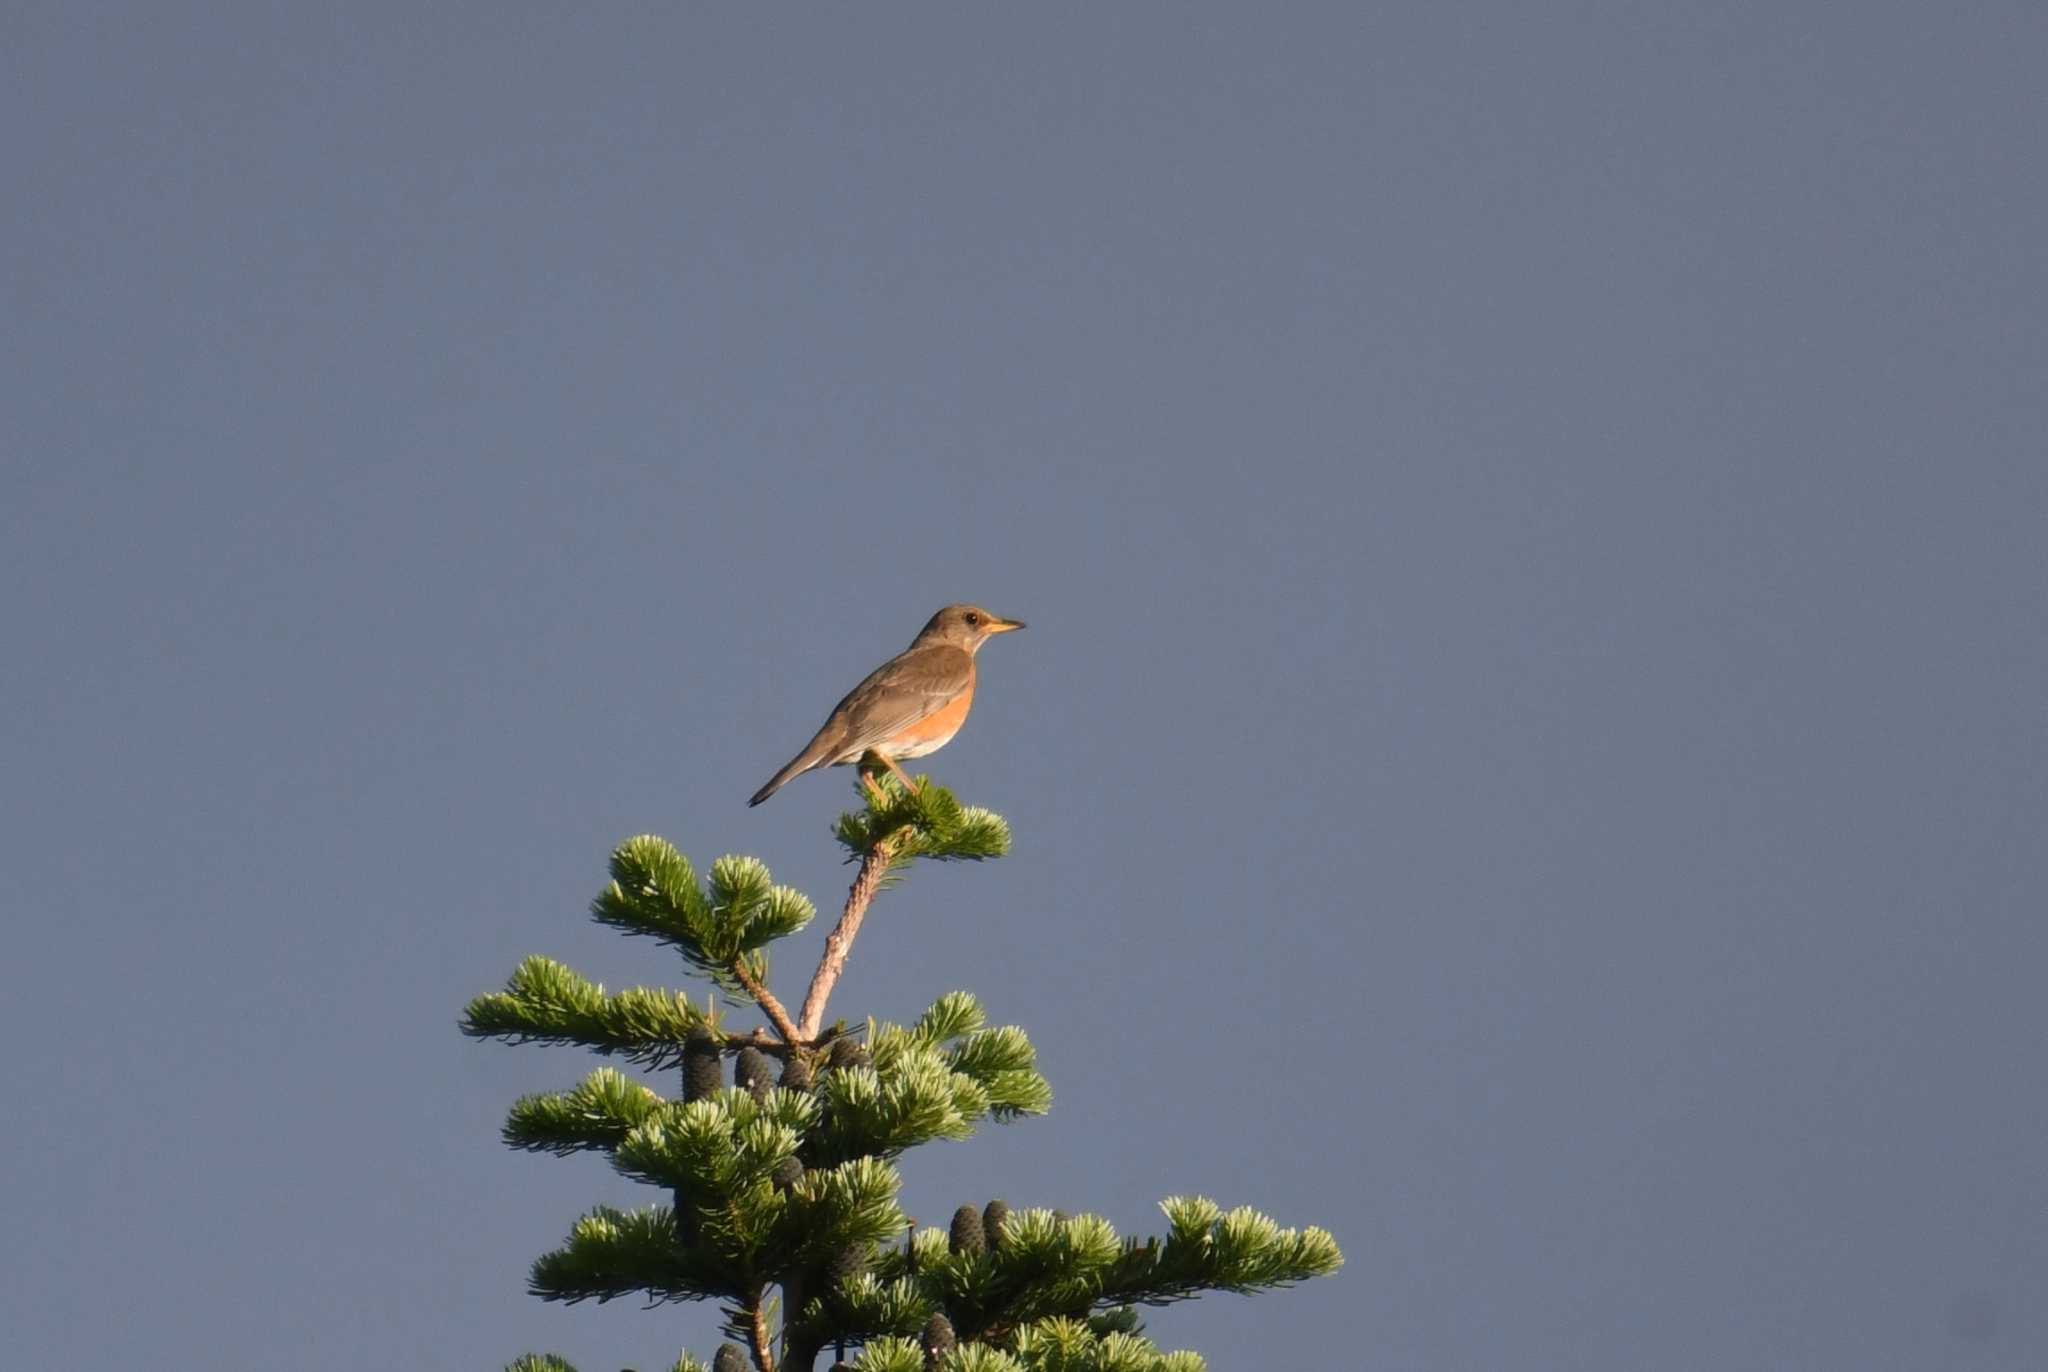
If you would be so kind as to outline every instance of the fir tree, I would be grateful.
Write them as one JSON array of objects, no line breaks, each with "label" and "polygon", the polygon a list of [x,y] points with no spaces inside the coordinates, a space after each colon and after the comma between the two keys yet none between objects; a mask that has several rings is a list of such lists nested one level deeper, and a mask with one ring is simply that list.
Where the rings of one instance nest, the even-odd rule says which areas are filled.
[{"label": "fir tree", "polygon": [[[1021,1028],[988,1026],[977,1000],[962,990],[944,994],[911,1025],[825,1023],[826,1006],[876,894],[917,862],[1001,857],[1010,846],[1006,823],[922,779],[916,792],[891,777],[862,774],[864,809],[842,815],[834,834],[861,865],[797,1015],[770,990],[769,946],[809,924],[815,907],[751,857],[720,857],[703,880],[675,846],[649,835],[619,845],[591,914],[603,924],[669,945],[713,990],[701,1006],[681,992],[638,987],[609,993],[562,964],[537,956],[523,962],[503,989],[468,1004],[460,1027],[473,1038],[578,1044],[646,1070],[679,1070],[680,1099],[669,1099],[610,1066],[571,1088],[517,1100],[501,1132],[510,1147],[559,1154],[600,1152],[620,1174],[664,1190],[673,1203],[628,1211],[599,1206],[574,1223],[564,1244],[532,1264],[530,1291],[545,1300],[717,1301],[728,1337],[710,1367],[810,1372],[827,1349],[857,1372],[1200,1372],[1197,1354],[1160,1352],[1143,1334],[1136,1306],[1166,1304],[1213,1290],[1255,1292],[1334,1272],[1343,1259],[1326,1231],[1285,1229],[1248,1208],[1227,1211],[1203,1197],[1168,1197],[1163,1237],[1124,1237],[1097,1215],[963,1203],[948,1229],[916,1229],[897,1206],[900,1155],[926,1142],[970,1137],[978,1123],[1045,1113],[1052,1095]],[[575,1372],[557,1355],[525,1355],[506,1372]],[[768,1027],[734,1028],[727,1008],[757,1008]],[[706,1364],[684,1353],[672,1372],[704,1372]]]}]

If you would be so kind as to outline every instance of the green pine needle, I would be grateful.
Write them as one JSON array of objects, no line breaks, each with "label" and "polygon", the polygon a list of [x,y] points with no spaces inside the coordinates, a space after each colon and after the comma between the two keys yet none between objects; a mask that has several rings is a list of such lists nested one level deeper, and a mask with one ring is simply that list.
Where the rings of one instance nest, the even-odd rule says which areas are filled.
[{"label": "green pine needle", "polygon": [[503,1039],[509,1042],[574,1043],[651,1067],[667,1067],[681,1062],[683,1043],[692,1029],[716,1027],[708,1011],[692,1004],[684,994],[664,989],[632,988],[611,994],[565,965],[538,955],[522,962],[501,992],[478,996],[466,1006],[459,1027],[470,1037]]},{"label": "green pine needle", "polygon": [[909,1032],[922,1042],[936,1046],[981,1030],[986,1022],[982,1009],[974,996],[964,991],[954,991],[944,995],[921,1015]]},{"label": "green pine needle", "polygon": [[842,813],[834,827],[835,836],[855,859],[868,857],[883,840],[889,840],[892,871],[901,871],[917,858],[945,861],[980,860],[1004,856],[1010,850],[1011,836],[1005,820],[987,809],[961,806],[951,792],[922,776],[917,778],[921,790],[909,793],[891,774],[878,778],[885,796],[879,803],[863,784],[856,787],[865,802],[862,811]]},{"label": "green pine needle", "polygon": [[[1015,1026],[991,1026],[973,995],[950,991],[908,1026],[867,1022],[863,1043],[850,1036],[783,1069],[790,1087],[770,1086],[758,1039],[721,1033],[714,999],[701,1008],[676,991],[635,987],[612,994],[559,962],[535,956],[519,965],[503,991],[474,998],[460,1024],[470,1037],[578,1044],[649,1067],[675,1067],[694,1043],[697,1085],[676,1102],[607,1066],[568,1090],[521,1097],[502,1128],[508,1146],[558,1154],[603,1151],[621,1175],[668,1191],[675,1207],[593,1210],[531,1268],[531,1292],[547,1300],[716,1300],[730,1337],[750,1337],[760,1317],[779,1321],[795,1362],[840,1341],[864,1346],[855,1368],[876,1372],[1204,1372],[1197,1354],[1162,1352],[1145,1337],[1136,1309],[1215,1291],[1257,1292],[1336,1272],[1344,1259],[1327,1231],[1286,1229],[1249,1207],[1227,1210],[1199,1195],[1167,1198],[1164,1237],[1124,1238],[1101,1216],[962,1206],[949,1226],[912,1229],[900,1206],[896,1156],[924,1142],[970,1137],[979,1123],[1046,1112],[1052,1097],[1027,1034]],[[668,944],[735,1001],[747,976],[767,980],[767,946],[809,924],[815,907],[750,856],[719,857],[703,879],[675,846],[648,834],[621,843],[591,913],[603,924]],[[861,811],[842,815],[834,832],[857,857],[887,845],[893,875],[920,859],[977,860],[1008,852],[1008,826],[925,779],[915,793],[887,775]],[[528,1354],[506,1372],[575,1372],[557,1355]],[[722,1054],[751,1043],[738,1074],[760,1092],[725,1085]],[[917,1339],[946,1325],[958,1346],[925,1352]],[[669,1372],[706,1372],[706,1365],[684,1354]]]},{"label": "green pine needle", "polygon": [[656,1093],[613,1069],[601,1067],[570,1091],[525,1096],[515,1103],[502,1130],[504,1141],[512,1148],[563,1155],[590,1149],[615,1150],[631,1131],[666,1105]]},{"label": "green pine needle", "polygon": [[734,1297],[733,1271],[716,1252],[678,1242],[673,1214],[665,1205],[629,1212],[601,1206],[577,1222],[564,1246],[539,1258],[532,1267],[529,1283],[531,1293],[545,1300],[574,1303],[590,1299],[605,1301],[628,1295],[643,1295],[655,1301],[682,1301]]},{"label": "green pine needle", "polygon": [[611,882],[592,902],[591,913],[597,921],[627,933],[650,937],[676,948],[691,966],[709,978],[733,1003],[750,1003],[732,964],[742,960],[754,979],[765,981],[767,967],[764,945],[801,929],[814,917],[815,908],[807,898],[790,888],[773,886],[767,867],[752,857],[726,856],[713,862],[708,893],[699,888],[691,863],[671,843],[652,835],[642,835],[623,842],[611,856]]}]

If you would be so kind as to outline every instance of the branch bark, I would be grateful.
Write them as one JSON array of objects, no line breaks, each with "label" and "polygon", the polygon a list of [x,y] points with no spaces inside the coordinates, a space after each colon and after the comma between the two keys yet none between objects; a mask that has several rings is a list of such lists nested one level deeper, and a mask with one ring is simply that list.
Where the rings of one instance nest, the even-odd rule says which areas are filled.
[{"label": "branch bark", "polygon": [[744,989],[755,999],[783,1039],[786,1044],[798,1043],[799,1035],[786,1010],[768,988],[753,977],[742,960],[734,960],[731,970]]},{"label": "branch bark", "polygon": [[722,1051],[735,1051],[742,1048],[752,1047],[774,1058],[785,1059],[791,1055],[791,1044],[759,1027],[755,1027],[746,1034],[725,1034],[720,1044]]},{"label": "branch bark", "polygon": [[892,839],[884,838],[874,846],[864,858],[840,918],[829,936],[823,956],[806,994],[797,1031],[797,1041],[809,1042],[815,1039],[821,1027],[829,997],[843,970],[868,908],[891,865]]},{"label": "branch bark", "polygon": [[757,1291],[753,1299],[749,1302],[751,1319],[749,1333],[753,1360],[759,1372],[775,1372],[776,1365],[771,1346],[767,1323],[764,1293]]}]

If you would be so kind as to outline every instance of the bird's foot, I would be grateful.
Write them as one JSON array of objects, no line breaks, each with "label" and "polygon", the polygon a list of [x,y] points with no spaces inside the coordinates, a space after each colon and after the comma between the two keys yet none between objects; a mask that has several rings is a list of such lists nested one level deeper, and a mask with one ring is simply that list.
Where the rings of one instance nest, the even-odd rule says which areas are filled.
[{"label": "bird's foot", "polygon": [[907,791],[913,795],[921,795],[922,788],[919,783],[907,774],[894,759],[885,757],[884,760],[889,768],[904,785]]}]

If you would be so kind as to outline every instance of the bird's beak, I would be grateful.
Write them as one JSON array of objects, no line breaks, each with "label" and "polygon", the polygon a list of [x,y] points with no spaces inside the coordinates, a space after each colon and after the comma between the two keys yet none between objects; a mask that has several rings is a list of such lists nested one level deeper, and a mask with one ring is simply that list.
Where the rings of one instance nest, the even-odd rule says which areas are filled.
[{"label": "bird's beak", "polygon": [[1023,629],[1028,626],[1022,621],[1002,620],[994,620],[988,626],[988,633],[993,634],[999,634]]}]

